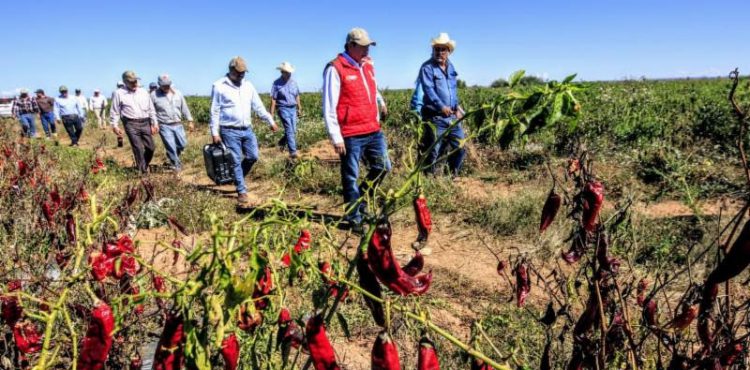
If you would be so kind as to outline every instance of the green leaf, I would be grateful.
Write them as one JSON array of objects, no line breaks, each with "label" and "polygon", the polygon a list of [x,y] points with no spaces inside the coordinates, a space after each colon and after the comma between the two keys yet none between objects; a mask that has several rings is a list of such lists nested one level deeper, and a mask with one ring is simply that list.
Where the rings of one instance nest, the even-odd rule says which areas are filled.
[{"label": "green leaf", "polygon": [[516,86],[524,75],[525,75],[525,70],[518,70],[511,75],[508,81],[511,88]]},{"label": "green leaf", "polygon": [[211,370],[211,367],[208,352],[205,347],[201,344],[197,334],[197,330],[193,329],[188,332],[186,342],[185,350],[188,367],[192,367],[201,370]]},{"label": "green leaf", "polygon": [[342,313],[340,312],[336,312],[336,316],[343,331],[346,338],[349,339],[351,338],[351,335],[348,323],[346,319]]},{"label": "green leaf", "polygon": [[551,113],[547,120],[547,124],[550,125],[555,123],[561,118],[562,114],[563,102],[563,98],[564,94],[556,94],[554,101],[551,108]]},{"label": "green leaf", "polygon": [[578,74],[574,74],[567,76],[562,82],[562,84],[566,84],[572,82],[575,78],[577,75]]}]

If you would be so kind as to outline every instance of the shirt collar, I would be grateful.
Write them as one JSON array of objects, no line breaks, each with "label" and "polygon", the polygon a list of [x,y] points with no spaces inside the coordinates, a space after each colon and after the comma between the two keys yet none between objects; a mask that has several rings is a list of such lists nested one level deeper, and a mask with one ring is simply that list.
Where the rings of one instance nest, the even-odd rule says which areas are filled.
[{"label": "shirt collar", "polygon": [[341,55],[353,66],[357,67],[361,67],[361,65],[354,60],[351,56],[349,56],[347,52],[343,52]]},{"label": "shirt collar", "polygon": [[225,76],[223,80],[223,83],[233,88],[238,89],[245,85],[246,83],[243,78],[243,80],[241,86],[237,86],[230,80],[228,76]]}]

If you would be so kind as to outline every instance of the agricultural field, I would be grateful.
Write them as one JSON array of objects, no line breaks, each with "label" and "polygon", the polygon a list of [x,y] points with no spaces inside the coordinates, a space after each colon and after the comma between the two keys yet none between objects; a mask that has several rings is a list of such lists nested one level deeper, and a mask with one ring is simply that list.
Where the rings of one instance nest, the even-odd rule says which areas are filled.
[{"label": "agricultural field", "polygon": [[424,176],[417,152],[418,137],[426,128],[408,107],[411,91],[382,91],[390,111],[382,122],[394,168],[367,203],[369,214],[364,234],[356,234],[339,220],[343,212],[339,165],[322,121],[320,94],[306,92],[298,136],[301,158],[292,162],[276,145],[281,134],[254,120],[262,156],[247,179],[254,207],[237,210],[233,185],[215,186],[205,174],[201,149],[208,141],[208,97],[188,97],[197,126],[182,157],[185,169],[179,177],[167,169],[163,148],[158,145],[155,170],[147,178],[136,175],[129,146],[118,148],[112,131],[87,126],[80,148],[69,148],[66,141],[20,140],[17,121],[2,120],[0,167],[0,273],[3,334],[0,338],[0,368],[154,369],[437,369],[427,363],[438,360],[441,369],[747,369],[750,296],[747,291],[750,226],[745,226],[750,178],[743,162],[747,122],[728,100],[730,90],[741,111],[750,101],[747,78],[577,83],[573,80],[525,85],[519,72],[499,88],[469,87],[460,90],[461,103],[468,113],[462,124],[469,134],[467,160],[460,176]]}]

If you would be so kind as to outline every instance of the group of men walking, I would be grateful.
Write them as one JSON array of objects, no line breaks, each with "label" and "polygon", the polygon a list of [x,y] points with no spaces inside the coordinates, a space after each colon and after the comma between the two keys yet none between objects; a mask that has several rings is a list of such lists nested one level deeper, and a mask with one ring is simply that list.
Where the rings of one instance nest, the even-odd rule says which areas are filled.
[{"label": "group of men walking", "polygon": [[[381,128],[381,117],[387,114],[387,104],[379,92],[369,48],[377,44],[364,29],[354,28],[347,34],[344,50],[324,67],[322,95],[323,117],[333,148],[341,159],[341,177],[344,201],[347,205],[346,219],[353,225],[360,225],[367,207],[363,194],[370,194],[391,169],[386,139]],[[252,112],[260,117],[274,132],[279,130],[274,118],[277,113],[284,127],[284,134],[278,145],[288,150],[291,159],[299,157],[296,136],[298,117],[302,114],[299,88],[292,78],[293,66],[286,62],[277,67],[281,75],[273,84],[271,92],[271,112],[267,111],[252,83],[246,80],[247,64],[240,56],[230,59],[227,74],[212,85],[209,130],[213,144],[222,144],[231,152],[234,178],[239,203],[243,205],[249,202],[245,178],[259,158],[258,142],[252,127]],[[109,120],[113,130],[121,141],[123,133],[129,138],[138,171],[147,173],[154,154],[153,135],[159,132],[169,159],[178,173],[181,169],[180,155],[188,143],[183,122],[193,129],[193,119],[184,96],[174,88],[169,75],[160,75],[148,92],[139,86],[139,79],[133,71],[126,71],[112,96]],[[426,173],[435,173],[437,159],[447,154],[450,172],[454,177],[460,171],[464,156],[463,141],[465,137],[461,124],[455,124],[464,114],[457,95],[457,73],[449,58],[455,49],[455,43],[445,32],[431,40],[432,54],[419,70],[411,108],[419,113],[426,124],[420,143],[420,152]],[[78,143],[87,109],[94,110],[100,128],[106,100],[97,89],[89,102],[68,96],[66,87],[61,85],[58,99],[48,98],[38,89],[36,99],[29,99],[24,90],[13,107],[27,134],[34,136],[33,115],[39,113],[47,136],[55,133],[55,121],[62,121],[74,146]],[[360,161],[368,167],[365,179],[358,184]]]}]

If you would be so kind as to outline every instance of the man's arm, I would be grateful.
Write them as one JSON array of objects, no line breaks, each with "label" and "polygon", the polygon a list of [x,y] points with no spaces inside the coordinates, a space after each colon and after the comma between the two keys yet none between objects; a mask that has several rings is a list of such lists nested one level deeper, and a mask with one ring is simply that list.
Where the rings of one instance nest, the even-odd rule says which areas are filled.
[{"label": "man's arm", "polygon": [[210,116],[209,127],[210,133],[213,138],[215,143],[217,143],[221,141],[219,134],[219,130],[220,108],[220,93],[215,85],[212,87],[211,100]]},{"label": "man's arm", "polygon": [[423,91],[428,101],[430,109],[431,108],[440,110],[444,112],[446,108],[450,110],[449,105],[442,102],[436,91],[433,79],[434,75],[432,69],[426,66],[421,68],[420,73],[420,77],[419,81],[422,86]]},{"label": "man's arm", "polygon": [[324,79],[322,91],[323,116],[330,139],[339,154],[344,154],[345,151],[339,153],[339,145],[343,149],[343,138],[341,133],[336,110],[340,94],[340,77],[334,67],[330,65],[324,70]]},{"label": "man's arm", "polygon": [[251,108],[261,119],[268,123],[274,133],[278,128],[274,121],[273,117],[266,109],[256,89],[253,87],[252,89]]},{"label": "man's arm", "polygon": [[118,121],[120,120],[120,99],[119,95],[116,91],[112,96],[111,102],[110,113],[110,123],[113,128],[117,132]]}]

